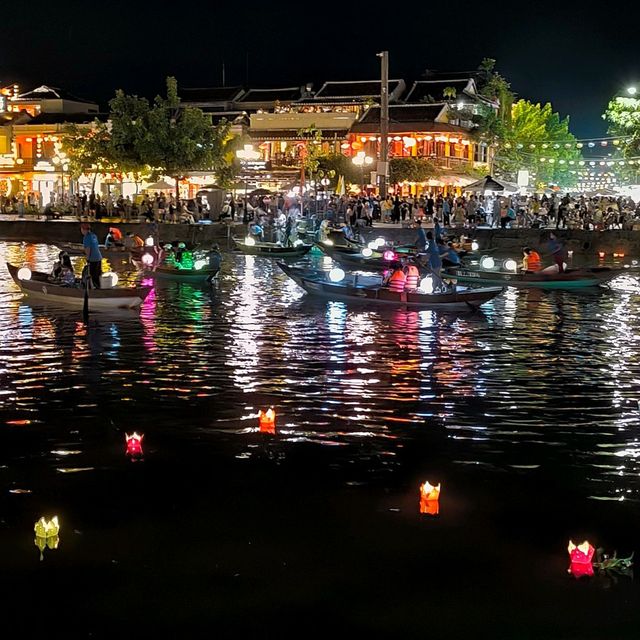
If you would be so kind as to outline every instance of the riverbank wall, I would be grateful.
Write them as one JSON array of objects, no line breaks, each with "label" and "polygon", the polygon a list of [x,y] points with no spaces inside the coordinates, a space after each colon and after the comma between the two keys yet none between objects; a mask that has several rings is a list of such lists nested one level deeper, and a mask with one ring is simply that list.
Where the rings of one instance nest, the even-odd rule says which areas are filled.
[{"label": "riverbank wall", "polygon": [[[640,257],[640,231],[609,230],[605,231],[557,230],[556,234],[575,255],[590,257],[602,252],[609,256],[615,253],[630,257]],[[78,221],[0,220],[0,240],[36,243],[80,242],[82,238]],[[519,256],[524,245],[544,250],[552,229],[495,229],[481,228],[474,230],[467,229],[448,233],[457,235],[461,232],[477,240],[481,249]],[[234,235],[244,236],[246,232],[244,224],[229,225],[218,223],[205,225],[165,224],[157,225],[160,242],[180,241],[206,244],[217,243],[223,248],[231,243],[230,237]],[[368,241],[381,236],[397,244],[411,244],[415,242],[416,229],[379,224],[364,230],[364,236]],[[92,228],[102,242],[111,226],[116,225],[124,233],[130,231],[144,238],[151,234],[151,226],[146,223],[94,222]]]}]

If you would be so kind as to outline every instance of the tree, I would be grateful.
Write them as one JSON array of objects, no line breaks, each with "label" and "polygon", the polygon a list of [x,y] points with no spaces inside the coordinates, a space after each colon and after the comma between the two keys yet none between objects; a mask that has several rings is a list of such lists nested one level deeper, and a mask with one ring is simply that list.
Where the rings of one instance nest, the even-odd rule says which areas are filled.
[{"label": "tree", "polygon": [[328,177],[334,181],[334,187],[340,175],[344,176],[345,182],[354,183],[359,183],[361,176],[361,171],[352,161],[352,159],[344,155],[331,153],[332,154],[322,154],[317,157],[317,169],[318,173],[322,171]]},{"label": "tree", "polygon": [[513,105],[511,117],[507,122],[494,123],[499,129],[498,144],[494,164],[496,172],[515,180],[518,169],[526,169],[536,174],[537,182],[550,183],[569,186],[575,182],[575,174],[571,174],[571,164],[576,165],[581,156],[576,144],[576,138],[569,132],[569,117],[561,119],[558,113],[553,111],[551,104],[534,104],[525,100],[520,100]]},{"label": "tree", "polygon": [[425,158],[413,157],[403,157],[401,158],[392,158],[390,162],[390,179],[392,183],[396,184],[404,182],[424,182],[439,175],[438,169],[432,162]]},{"label": "tree", "polygon": [[640,156],[640,100],[633,97],[624,97],[618,96],[611,100],[608,105],[603,117],[609,124],[608,133],[613,136],[619,136],[622,138],[619,142],[618,147],[625,158]]},{"label": "tree", "polygon": [[92,191],[95,189],[95,182],[98,174],[114,167],[115,162],[111,145],[111,136],[108,125],[96,119],[90,127],[71,124],[64,128],[62,138],[62,147],[68,158],[70,175],[76,180],[83,174],[94,173]]},{"label": "tree", "polygon": [[156,176],[164,174],[173,178],[176,183],[176,199],[179,199],[179,181],[191,170],[217,171],[225,166],[224,147],[229,127],[226,121],[214,127],[210,120],[200,109],[181,106],[176,79],[172,77],[167,77],[167,98],[157,96],[146,117],[146,122],[141,124],[143,128],[136,142],[136,148],[141,159],[152,168],[152,175]]},{"label": "tree", "polygon": [[505,78],[495,71],[496,60],[491,58],[484,58],[480,64],[477,71],[478,83],[478,90],[480,95],[498,104],[498,109],[497,118],[504,123],[510,121],[512,108],[515,98],[514,94],[511,90],[510,84]]}]

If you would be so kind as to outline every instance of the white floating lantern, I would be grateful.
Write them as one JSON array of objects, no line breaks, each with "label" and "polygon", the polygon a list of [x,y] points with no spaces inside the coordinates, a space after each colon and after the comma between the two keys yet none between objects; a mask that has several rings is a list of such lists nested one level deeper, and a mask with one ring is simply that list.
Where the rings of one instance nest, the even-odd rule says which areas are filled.
[{"label": "white floating lantern", "polygon": [[21,268],[20,268],[17,275],[19,280],[30,280],[32,275],[32,274],[31,270],[27,267],[23,267]]},{"label": "white floating lantern", "polygon": [[152,236],[148,236],[145,241],[145,245],[148,247],[150,247],[154,246],[154,239]]},{"label": "white floating lantern", "polygon": [[345,277],[345,271],[340,268],[333,268],[329,273],[329,277],[330,281],[336,283],[342,281]]},{"label": "white floating lantern", "polygon": [[248,246],[255,246],[256,242],[254,238],[249,236],[245,238],[245,245]]},{"label": "white floating lantern", "polygon": [[381,247],[386,245],[386,241],[385,238],[381,237],[379,237],[375,239],[376,247]]},{"label": "white floating lantern", "polygon": [[154,261],[154,257],[150,254],[148,253],[144,253],[146,254],[143,254],[141,259],[143,264],[146,266],[150,266],[152,265]]},{"label": "white floating lantern", "polygon": [[367,246],[369,249],[374,250],[378,248],[377,242],[375,241],[371,241],[373,242],[369,242]]},{"label": "white floating lantern", "polygon": [[199,259],[194,262],[194,268],[197,270],[203,269],[207,264],[207,261],[203,259]]},{"label": "white floating lantern", "polygon": [[484,269],[493,269],[495,266],[495,261],[492,257],[488,256],[486,256],[482,258],[481,263],[481,267]]},{"label": "white floating lantern", "polygon": [[362,254],[364,257],[368,257],[372,256],[373,252],[373,251],[371,248],[367,247],[362,250]]},{"label": "white floating lantern", "polygon": [[479,243],[478,242],[474,240],[471,244],[472,251],[478,251],[479,247]]}]

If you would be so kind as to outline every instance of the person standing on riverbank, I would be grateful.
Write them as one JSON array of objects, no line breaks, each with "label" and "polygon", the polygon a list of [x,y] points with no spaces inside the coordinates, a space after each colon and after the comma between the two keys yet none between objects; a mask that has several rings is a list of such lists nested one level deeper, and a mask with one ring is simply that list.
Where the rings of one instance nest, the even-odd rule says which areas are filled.
[{"label": "person standing on riverbank", "polygon": [[102,273],[101,265],[102,261],[102,256],[99,249],[99,243],[96,234],[91,231],[91,227],[87,222],[80,225],[83,236],[83,245],[88,266],[90,277],[94,288],[101,289],[100,280]]}]

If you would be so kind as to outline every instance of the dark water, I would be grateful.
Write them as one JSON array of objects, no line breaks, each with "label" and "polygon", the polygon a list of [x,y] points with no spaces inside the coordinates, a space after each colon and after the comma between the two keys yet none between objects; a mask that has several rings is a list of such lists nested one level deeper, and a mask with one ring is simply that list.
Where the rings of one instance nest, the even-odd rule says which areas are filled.
[{"label": "dark water", "polygon": [[[6,274],[0,282],[0,557],[4,618],[78,638],[158,630],[161,637],[230,636],[271,638],[345,632],[390,637],[637,638],[640,629],[639,590],[632,578],[603,576],[578,581],[567,574],[567,542],[584,540],[626,556],[639,548],[640,430],[640,282],[632,277],[619,278],[610,290],[571,292],[510,291],[475,314],[377,309],[309,299],[267,259],[227,255],[219,283],[210,289],[175,283],[157,285],[139,314],[94,315],[86,328],[79,313],[26,304]],[[0,244],[0,259],[47,268],[55,251],[43,245]],[[56,514],[61,518],[60,544],[40,561],[32,530],[37,518]],[[443,483],[438,517],[419,514],[418,487],[424,480]],[[272,404],[277,410],[277,436],[257,433],[256,412]],[[144,459],[135,462],[125,456],[124,433],[143,432]]]}]

